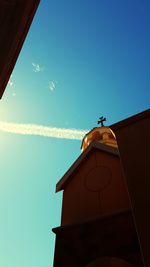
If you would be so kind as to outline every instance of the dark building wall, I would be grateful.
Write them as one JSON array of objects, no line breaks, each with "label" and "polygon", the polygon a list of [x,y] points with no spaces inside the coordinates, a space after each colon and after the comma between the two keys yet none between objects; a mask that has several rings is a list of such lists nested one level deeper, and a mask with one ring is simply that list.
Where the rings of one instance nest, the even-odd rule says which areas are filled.
[{"label": "dark building wall", "polygon": [[146,267],[150,267],[150,248],[149,244],[150,236],[150,218],[149,214],[150,200],[150,110],[146,111],[138,114],[130,118],[118,123],[111,126],[116,135],[120,153],[122,165],[124,172],[124,177],[127,184],[133,210],[133,213],[140,241]]},{"label": "dark building wall", "polygon": [[[134,224],[133,221],[131,210],[118,213],[108,216],[106,216],[80,224],[75,224],[71,225],[63,226],[53,229],[53,232],[56,233],[56,241],[54,263],[54,267],[88,267],[88,264],[93,264],[92,267],[96,267],[97,261],[106,257],[110,259],[111,258],[121,259],[135,267],[144,267],[141,258],[140,251]],[[103,260],[99,266],[100,267],[104,267]],[[111,267],[125,267],[124,265],[114,266]],[[105,266],[110,267],[110,264]]]},{"label": "dark building wall", "polygon": [[13,69],[19,54],[28,31],[37,8],[40,1],[41,0],[0,0],[0,98],[1,98]]},{"label": "dark building wall", "polygon": [[98,150],[99,149],[94,149],[84,160],[80,165],[80,167],[75,171],[73,175],[69,180],[64,189],[63,195],[62,218],[62,225],[63,225],[81,222],[106,214],[113,213],[130,207],[128,195],[122,175],[120,164],[120,160],[118,156]]},{"label": "dark building wall", "polygon": [[135,267],[130,263],[128,262],[118,258],[108,257],[103,257],[105,258],[100,258],[85,266],[88,267],[101,267],[99,266],[104,267]]}]

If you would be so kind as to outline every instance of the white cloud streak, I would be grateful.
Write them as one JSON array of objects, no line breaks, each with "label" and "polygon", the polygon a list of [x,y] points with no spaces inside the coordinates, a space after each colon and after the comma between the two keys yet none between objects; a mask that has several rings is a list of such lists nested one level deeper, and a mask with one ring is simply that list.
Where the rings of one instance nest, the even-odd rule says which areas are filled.
[{"label": "white cloud streak", "polygon": [[82,139],[84,136],[88,131],[88,130],[68,129],[64,128],[59,128],[49,127],[41,125],[31,124],[19,124],[7,122],[0,121],[0,131],[17,134],[28,135],[34,135],[39,136],[56,138],[63,139],[82,140]]}]

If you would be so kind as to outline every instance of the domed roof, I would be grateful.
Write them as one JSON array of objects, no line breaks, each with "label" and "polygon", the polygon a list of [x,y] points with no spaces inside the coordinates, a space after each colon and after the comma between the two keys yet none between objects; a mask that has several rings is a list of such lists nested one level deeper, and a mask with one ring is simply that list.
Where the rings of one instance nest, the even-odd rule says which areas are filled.
[{"label": "domed roof", "polygon": [[96,141],[113,147],[114,147],[118,148],[116,138],[114,132],[107,126],[100,126],[102,127],[97,127],[93,128],[90,132],[87,133],[83,139],[81,146],[82,151],[84,151],[92,141]]}]

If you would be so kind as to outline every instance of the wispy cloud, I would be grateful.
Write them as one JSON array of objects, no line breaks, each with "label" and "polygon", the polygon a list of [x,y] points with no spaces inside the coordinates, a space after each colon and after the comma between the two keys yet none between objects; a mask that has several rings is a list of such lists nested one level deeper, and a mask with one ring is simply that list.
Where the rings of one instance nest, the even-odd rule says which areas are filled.
[{"label": "wispy cloud", "polygon": [[8,83],[9,86],[12,87],[14,83],[13,83],[12,79],[13,75],[11,75],[9,80]]},{"label": "wispy cloud", "polygon": [[61,128],[50,127],[41,125],[31,124],[19,124],[7,122],[0,121],[0,131],[17,134],[30,135],[35,135],[39,136],[48,137],[59,138],[64,139],[81,140],[88,131],[88,130],[71,129]]},{"label": "wispy cloud", "polygon": [[48,86],[51,91],[54,91],[56,88],[57,81],[49,81],[49,82]]},{"label": "wispy cloud", "polygon": [[44,67],[42,67],[38,64],[34,63],[32,63],[33,71],[36,72],[40,72],[44,70]]},{"label": "wispy cloud", "polygon": [[9,79],[8,84],[11,88],[13,86],[13,82],[10,80]]},{"label": "wispy cloud", "polygon": [[9,81],[8,80],[8,85],[11,89],[12,95],[13,97],[17,95],[16,94],[14,90],[14,82],[12,80],[13,75],[11,75]]}]

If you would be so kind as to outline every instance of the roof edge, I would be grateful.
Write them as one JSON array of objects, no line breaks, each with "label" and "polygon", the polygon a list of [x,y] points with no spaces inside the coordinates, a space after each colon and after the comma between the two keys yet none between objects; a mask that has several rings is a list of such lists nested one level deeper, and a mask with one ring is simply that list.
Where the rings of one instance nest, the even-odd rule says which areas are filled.
[{"label": "roof edge", "polygon": [[150,117],[150,109],[146,109],[148,110],[143,111],[132,116],[116,123],[109,126],[114,132],[121,128],[126,127],[127,125],[135,123],[140,120],[144,119],[148,117]]}]

